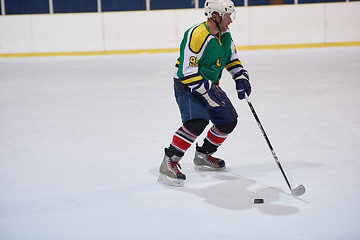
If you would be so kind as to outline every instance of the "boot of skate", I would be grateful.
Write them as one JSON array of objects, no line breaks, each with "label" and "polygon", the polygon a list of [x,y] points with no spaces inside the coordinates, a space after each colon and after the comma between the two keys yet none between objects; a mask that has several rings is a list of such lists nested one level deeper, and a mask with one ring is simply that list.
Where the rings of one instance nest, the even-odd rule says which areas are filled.
[{"label": "boot of skate", "polygon": [[195,167],[194,165],[195,170],[204,171],[221,171],[226,169],[225,162],[225,161],[219,158],[211,156],[215,152],[209,153],[202,151],[201,147],[196,146],[196,150],[195,155],[193,162],[194,160]]},{"label": "boot of skate", "polygon": [[185,182],[186,177],[180,170],[181,168],[179,162],[180,161],[182,157],[180,157],[176,155],[174,155],[170,157],[166,154],[166,148],[163,160],[160,166],[159,171],[160,174],[158,180],[161,183],[172,186],[178,186],[180,187],[184,185],[184,180]]}]

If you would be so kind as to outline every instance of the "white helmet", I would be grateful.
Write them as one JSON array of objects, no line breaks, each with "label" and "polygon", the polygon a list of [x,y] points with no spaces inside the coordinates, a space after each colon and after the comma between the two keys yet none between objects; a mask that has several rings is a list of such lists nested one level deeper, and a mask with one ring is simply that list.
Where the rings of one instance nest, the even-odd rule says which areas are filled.
[{"label": "white helmet", "polygon": [[235,12],[234,3],[230,0],[206,0],[204,6],[205,11],[205,15],[207,18],[211,18],[213,13],[215,12],[219,13],[219,14],[221,18],[225,15],[223,14],[229,13],[233,16],[230,17],[234,20],[235,16]]}]

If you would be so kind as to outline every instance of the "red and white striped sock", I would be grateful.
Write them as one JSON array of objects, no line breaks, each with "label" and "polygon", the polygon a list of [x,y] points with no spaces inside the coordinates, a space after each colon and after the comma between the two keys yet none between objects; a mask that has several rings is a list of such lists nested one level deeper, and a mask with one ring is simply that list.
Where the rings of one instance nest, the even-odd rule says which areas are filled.
[{"label": "red and white striped sock", "polygon": [[190,148],[191,144],[195,141],[198,136],[189,131],[188,129],[183,126],[176,131],[173,137],[171,144],[175,149],[183,153],[185,153],[188,148]]},{"label": "red and white striped sock", "polygon": [[228,136],[228,134],[222,132],[215,127],[215,125],[213,125],[209,130],[206,138],[209,142],[217,147],[218,147],[225,141]]}]

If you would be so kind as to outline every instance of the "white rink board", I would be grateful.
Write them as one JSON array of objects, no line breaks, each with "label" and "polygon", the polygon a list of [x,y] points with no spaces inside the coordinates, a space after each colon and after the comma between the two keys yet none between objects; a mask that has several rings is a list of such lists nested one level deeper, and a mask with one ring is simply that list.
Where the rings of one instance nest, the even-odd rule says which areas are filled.
[{"label": "white rink board", "polygon": [[[31,53],[64,52],[106,51],[127,50],[156,49],[169,49],[178,48],[185,30],[195,24],[205,20],[203,9],[188,9],[184,10],[171,10],[120,12],[94,13],[59,14],[22,15],[12,16],[0,16],[0,53]],[[243,7],[237,7],[237,17],[230,27],[236,44],[240,46],[321,43],[342,42],[353,42],[360,41],[359,20],[360,2],[353,2],[349,3],[338,3]]]},{"label": "white rink board", "polygon": [[322,43],[325,42],[324,35],[325,27],[324,4],[318,4],[314,5],[295,5],[285,6],[287,5],[266,8],[262,7],[254,8],[250,8],[250,16],[249,27],[251,31],[249,35],[250,39],[250,45],[261,45],[284,44],[318,43]]},{"label": "white rink board", "polygon": [[23,53],[21,52],[27,53],[33,51],[32,44],[32,36],[31,15],[23,15],[21,16],[0,16],[0,53]]},{"label": "white rink board", "polygon": [[176,41],[176,28],[174,28],[174,16],[173,11],[140,11],[136,12],[112,13],[104,13],[105,39],[105,50],[113,50],[146,49],[173,48]]},{"label": "white rink board", "polygon": [[360,37],[360,16],[359,12],[360,2],[356,2],[355,4],[351,3],[350,7],[344,5],[338,4],[329,4],[325,5],[325,20],[326,18],[325,33],[326,34],[325,38],[327,42],[350,41],[359,41]]},{"label": "white rink board", "polygon": [[103,48],[102,21],[102,15],[95,13],[89,13],[85,14],[64,14],[42,15],[31,15],[32,24],[33,46],[33,52],[64,52],[68,51],[72,52],[81,51],[98,51]]}]

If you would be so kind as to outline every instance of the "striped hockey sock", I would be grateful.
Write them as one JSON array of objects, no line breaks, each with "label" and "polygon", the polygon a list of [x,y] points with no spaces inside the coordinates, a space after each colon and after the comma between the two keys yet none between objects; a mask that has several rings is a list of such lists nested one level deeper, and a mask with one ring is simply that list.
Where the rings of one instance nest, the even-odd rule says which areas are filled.
[{"label": "striped hockey sock", "polygon": [[194,134],[187,129],[183,126],[176,131],[173,137],[172,141],[170,145],[176,149],[178,151],[182,153],[182,156],[186,151],[196,139],[198,136]]},{"label": "striped hockey sock", "polygon": [[217,149],[226,139],[228,135],[228,134],[222,132],[215,127],[215,125],[213,125],[209,130],[205,139],[204,138],[204,142],[203,146],[198,149],[199,150],[204,153],[209,154],[210,154],[214,153]]}]

